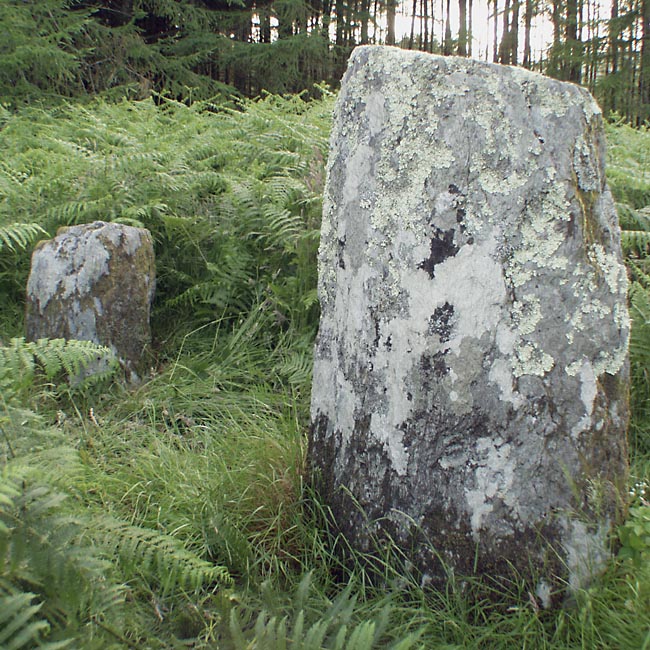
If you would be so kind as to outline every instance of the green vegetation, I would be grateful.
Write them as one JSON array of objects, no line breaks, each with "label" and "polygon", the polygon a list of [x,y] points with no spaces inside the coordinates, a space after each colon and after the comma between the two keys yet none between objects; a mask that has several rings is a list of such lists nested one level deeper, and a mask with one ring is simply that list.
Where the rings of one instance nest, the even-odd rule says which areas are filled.
[{"label": "green vegetation", "polygon": [[299,93],[322,81],[335,86],[343,74],[351,50],[359,44],[385,44],[444,55],[472,56],[502,64],[520,65],[560,79],[583,84],[597,97],[606,114],[616,111],[636,126],[645,123],[650,117],[650,0],[463,0],[398,2],[393,0],[67,0],[1,0],[0,25],[5,26],[0,42],[0,101],[11,109],[44,100],[48,106],[65,98],[88,99],[97,96],[136,99],[164,96],[188,103],[238,95],[252,97],[265,93]]},{"label": "green vegetation", "polygon": [[[500,596],[500,604],[474,601],[471,584],[451,581],[445,593],[426,592],[385,564],[385,586],[373,589],[361,561],[343,568],[332,550],[344,542],[329,538],[319,523],[325,516],[304,483],[312,346],[318,320],[315,261],[332,97],[321,87],[319,100],[276,97],[225,104],[139,101],[32,108],[0,114],[0,375],[0,648],[222,648],[226,649],[515,648],[650,648],[650,508],[644,491],[650,476],[650,273],[648,266],[650,183],[650,133],[610,124],[610,179],[620,207],[632,283],[633,346],[633,426],[631,431],[634,501],[627,523],[618,530],[622,551],[598,582],[578,595],[571,609],[546,614],[519,584]],[[156,245],[158,285],[153,321],[155,338],[148,377],[137,388],[123,385],[114,367],[95,382],[70,385],[65,376],[75,374],[97,350],[89,344],[22,340],[24,290],[33,240],[64,225],[98,219],[142,225],[150,229]]]}]

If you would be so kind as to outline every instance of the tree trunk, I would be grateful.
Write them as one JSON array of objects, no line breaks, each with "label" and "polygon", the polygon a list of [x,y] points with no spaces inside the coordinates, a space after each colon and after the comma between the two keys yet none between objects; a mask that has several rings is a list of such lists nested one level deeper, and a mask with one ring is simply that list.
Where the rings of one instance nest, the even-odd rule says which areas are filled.
[{"label": "tree trunk", "polygon": [[468,56],[471,57],[472,53],[473,29],[473,18],[472,20],[473,12],[473,0],[469,0],[468,26],[467,49]]},{"label": "tree trunk", "polygon": [[459,0],[459,22],[458,45],[457,52],[459,56],[467,56],[467,0]]},{"label": "tree trunk", "polygon": [[409,41],[409,49],[414,49],[415,27],[415,22],[417,10],[417,0],[413,0],[412,10],[411,23],[411,27]]},{"label": "tree trunk", "polygon": [[333,4],[332,0],[324,0],[322,10],[322,28],[321,33],[323,38],[329,43],[330,39],[330,34],[329,34],[332,17],[332,10]]},{"label": "tree trunk", "polygon": [[361,0],[360,11],[361,32],[360,35],[360,43],[364,45],[369,43],[369,32],[370,10],[370,0]]},{"label": "tree trunk", "polygon": [[345,20],[344,16],[345,12],[345,0],[336,0],[335,8],[336,20],[335,42],[337,46],[341,46],[345,45],[344,40],[344,34]]},{"label": "tree trunk", "polygon": [[518,65],[519,31],[519,18],[520,0],[515,0],[512,9],[512,16],[510,24],[509,37],[510,54],[509,63],[513,65]]},{"label": "tree trunk", "polygon": [[509,43],[510,39],[509,25],[510,21],[510,0],[505,0],[505,5],[503,10],[502,27],[502,32],[501,41],[499,45],[498,62],[502,64],[510,64],[510,47]]},{"label": "tree trunk", "polygon": [[444,36],[443,51],[443,55],[452,55],[452,40],[450,18],[450,0],[446,0],[445,34]]},{"label": "tree trunk", "polygon": [[[428,6],[428,0],[422,0],[423,24],[423,36],[421,46],[422,51],[429,51],[429,29]],[[433,40],[433,34],[430,39]]]},{"label": "tree trunk", "polygon": [[641,122],[650,119],[650,0],[641,0],[641,72],[639,76],[639,88],[641,100]]},{"label": "tree trunk", "polygon": [[558,78],[561,77],[560,62],[562,58],[562,17],[561,4],[562,0],[552,0],[551,19],[553,27],[553,41],[549,53],[547,68],[546,73],[550,76]]},{"label": "tree trunk", "polygon": [[386,8],[387,16],[387,24],[386,45],[395,45],[396,40],[395,25],[396,16],[397,0],[387,0]]},{"label": "tree trunk", "polygon": [[532,65],[531,44],[531,26],[533,14],[533,0],[526,0],[524,22],[524,41],[523,64],[524,67],[530,69]]},{"label": "tree trunk", "polygon": [[493,0],[493,62],[497,64],[499,60],[498,55],[499,54],[498,49],[498,0]]},{"label": "tree trunk", "polygon": [[566,19],[565,38],[567,51],[565,57],[563,79],[570,81],[580,83],[581,79],[582,57],[582,45],[578,38],[579,24],[578,16],[579,12],[578,0],[566,0]]}]

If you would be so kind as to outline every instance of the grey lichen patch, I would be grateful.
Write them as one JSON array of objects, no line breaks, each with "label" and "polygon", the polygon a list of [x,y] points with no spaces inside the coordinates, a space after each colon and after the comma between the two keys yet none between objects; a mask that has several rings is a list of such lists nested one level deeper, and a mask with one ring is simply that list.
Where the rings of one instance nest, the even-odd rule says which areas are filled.
[{"label": "grey lichen patch", "polygon": [[[561,571],[590,533],[559,520],[553,513],[581,511],[573,487],[587,485],[592,475],[616,485],[625,471],[624,450],[626,360],[629,323],[626,306],[626,281],[613,202],[604,182],[602,124],[598,108],[586,91],[523,70],[381,47],[359,47],[353,53],[336,108],[329,160],[319,258],[319,290],[322,314],[315,359],[310,452],[313,468],[325,461],[332,477],[320,485],[351,542],[365,551],[381,530],[411,549],[414,523],[457,572],[472,571],[475,552],[479,568],[512,566],[526,576],[531,563],[556,570],[537,586],[541,598],[566,577]],[[439,575],[442,567],[425,548],[415,545],[413,562],[425,575]],[[614,496],[598,510],[588,509],[596,530],[614,520]],[[349,515],[350,500],[338,495],[341,490],[366,511],[365,517]],[[503,547],[505,555],[499,562],[489,556]]]},{"label": "grey lichen patch", "polygon": [[483,527],[485,517],[493,511],[495,501],[502,502],[511,497],[511,489],[513,485],[516,466],[511,457],[512,445],[503,441],[499,436],[495,438],[479,438],[475,443],[475,449],[474,456],[476,465],[474,469],[474,484],[468,487],[465,494],[468,510],[471,514],[470,520],[473,537],[477,543],[480,539],[480,532]]},{"label": "grey lichen patch", "polygon": [[599,173],[599,163],[597,154],[595,150],[596,144],[593,138],[586,137],[586,135],[582,135],[577,138],[575,143],[573,164],[580,190],[587,192],[599,192],[602,187],[602,180]]},{"label": "grey lichen patch", "polygon": [[[96,230],[92,230],[87,238],[80,240],[75,237],[62,238],[55,244],[56,252],[54,256],[37,254],[50,242],[40,242],[35,249],[32,265],[33,272],[28,281],[27,290],[29,294],[38,296],[37,308],[42,313],[55,295],[65,299],[80,292],[86,292],[92,282],[108,273],[109,252],[102,247],[97,248],[97,237]],[[70,229],[66,228],[59,231],[60,236]]]},{"label": "grey lichen patch", "polygon": [[575,592],[586,587],[595,573],[597,573],[607,560],[609,556],[608,549],[608,539],[611,528],[611,522],[607,519],[596,524],[584,522],[572,517],[566,519],[562,522],[565,529],[564,533],[566,560],[568,571],[568,582],[571,590]]},{"label": "grey lichen patch", "polygon": [[89,224],[60,229],[55,238],[39,244],[33,253],[31,270],[27,287],[27,337],[32,340],[40,338],[61,338],[93,341],[111,348],[121,361],[131,379],[136,379],[143,351],[150,341],[149,315],[155,289],[155,268],[151,235],[146,230],[104,222],[96,222]]}]

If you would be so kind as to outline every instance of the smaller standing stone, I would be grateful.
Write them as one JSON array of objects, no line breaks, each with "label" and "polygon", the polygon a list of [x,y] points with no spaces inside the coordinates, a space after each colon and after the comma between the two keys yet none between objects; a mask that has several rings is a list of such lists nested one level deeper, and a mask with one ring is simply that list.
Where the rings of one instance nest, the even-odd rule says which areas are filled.
[{"label": "smaller standing stone", "polygon": [[148,230],[119,224],[97,221],[89,224],[60,228],[55,238],[38,244],[33,253],[30,274],[27,286],[27,310],[26,321],[27,339],[59,338],[91,341],[111,348],[125,368],[131,381],[137,380],[137,369],[141,361],[143,351],[150,342],[150,311],[155,289],[155,264],[152,238]]}]

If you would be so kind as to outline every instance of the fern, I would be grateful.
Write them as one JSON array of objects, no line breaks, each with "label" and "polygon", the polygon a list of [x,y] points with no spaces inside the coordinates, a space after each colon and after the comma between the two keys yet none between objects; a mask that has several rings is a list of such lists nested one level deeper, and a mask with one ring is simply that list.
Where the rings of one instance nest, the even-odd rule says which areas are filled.
[{"label": "fern", "polygon": [[[61,618],[72,630],[96,616],[120,618],[124,599],[124,588],[106,579],[110,574],[110,568],[97,550],[83,541],[83,522],[69,515],[65,508],[66,496],[44,484],[33,482],[30,477],[33,471],[16,465],[7,465],[0,476],[0,600],[5,606],[0,608],[0,647],[32,647],[32,642],[40,643],[50,630],[61,623]],[[66,647],[68,642],[47,644],[48,648]]]},{"label": "fern", "polygon": [[230,632],[236,650],[257,650],[290,648],[297,650],[371,650],[378,648],[389,650],[408,650],[423,647],[419,642],[422,631],[412,633],[396,639],[391,634],[390,626],[392,609],[388,602],[369,620],[363,620],[363,609],[359,605],[351,583],[331,602],[321,603],[320,613],[314,617],[314,602],[310,603],[309,593],[312,588],[312,574],[307,574],[300,583],[291,604],[294,615],[277,615],[265,609],[259,613],[253,625],[242,625],[239,609],[235,608],[230,612]]},{"label": "fern", "polygon": [[50,623],[41,616],[42,602],[36,602],[37,598],[35,594],[21,591],[3,583],[0,578],[0,646],[5,650],[19,650],[36,646],[43,650],[56,650],[70,646],[71,641],[46,642],[42,641],[48,634],[51,628]]},{"label": "fern", "polygon": [[638,255],[646,256],[650,248],[650,230],[624,230],[622,233],[622,241],[624,249],[629,253],[634,252]]},{"label": "fern", "polygon": [[96,543],[106,549],[111,549],[122,570],[127,577],[144,576],[148,581],[158,583],[165,594],[179,588],[189,588],[195,590],[215,583],[226,587],[233,582],[226,567],[213,564],[200,558],[194,553],[188,550],[175,538],[157,531],[127,524],[118,520],[102,517],[94,521],[94,529],[91,534]]},{"label": "fern", "polygon": [[[30,222],[36,214],[43,229],[53,232],[59,226],[101,218],[148,227],[152,233],[156,247],[157,285],[154,326],[156,336],[166,337],[165,328],[185,332],[224,316],[234,321],[269,295],[279,319],[276,334],[288,323],[315,328],[317,310],[303,306],[306,297],[316,286],[315,265],[322,184],[331,102],[269,96],[258,102],[241,101],[239,109],[196,103],[191,107],[169,100],[157,107],[153,101],[69,107],[49,111],[32,109],[10,116],[0,138],[5,153],[0,172],[0,226],[15,221]],[[17,278],[12,303],[0,307],[8,313],[21,312],[25,277]]]},{"label": "fern", "polygon": [[[99,643],[107,629],[109,635],[121,637],[126,613],[126,600],[147,591],[168,598],[190,593],[196,594],[232,584],[227,569],[204,560],[173,536],[135,525],[98,510],[80,508],[77,500],[53,486],[54,482],[67,485],[69,489],[82,485],[86,475],[78,451],[54,449],[49,452],[23,452],[23,458],[30,466],[22,465],[20,458],[9,462],[0,476],[0,603],[5,595],[19,608],[6,625],[17,627],[29,619],[35,623],[28,631],[35,633],[67,627],[66,638],[73,634],[86,634],[96,620],[102,625],[94,633]],[[4,631],[0,623],[0,638]]]},{"label": "fern", "polygon": [[47,236],[47,232],[42,227],[35,223],[16,223],[6,226],[0,226],[0,253],[5,246],[13,251],[17,248],[25,249],[40,235]]},{"label": "fern", "polygon": [[646,453],[650,447],[648,428],[650,421],[650,304],[650,194],[650,155],[650,132],[645,127],[637,130],[621,124],[615,126],[610,124],[607,128],[608,144],[608,179],[616,201],[622,233],[622,244],[630,277],[629,304],[632,323],[630,342],[630,354],[632,382],[631,398],[632,416],[630,431],[630,439],[636,453]]},{"label": "fern", "polygon": [[624,251],[628,256],[638,259],[645,257],[650,253],[650,208],[646,207],[638,210],[634,209],[628,205],[619,203],[617,207],[622,230],[622,243]]},{"label": "fern", "polygon": [[111,350],[88,341],[82,341],[58,339],[41,339],[35,342],[27,342],[22,338],[13,338],[8,346],[0,346],[0,388],[3,392],[5,401],[9,402],[34,384],[38,369],[42,371],[45,380],[50,381],[57,379],[61,374],[65,374],[72,382],[77,389],[95,384],[114,375],[118,367],[115,357]]}]

